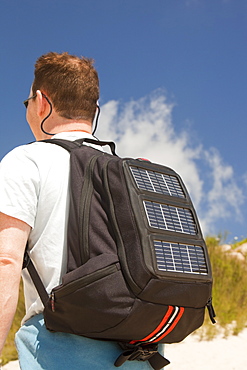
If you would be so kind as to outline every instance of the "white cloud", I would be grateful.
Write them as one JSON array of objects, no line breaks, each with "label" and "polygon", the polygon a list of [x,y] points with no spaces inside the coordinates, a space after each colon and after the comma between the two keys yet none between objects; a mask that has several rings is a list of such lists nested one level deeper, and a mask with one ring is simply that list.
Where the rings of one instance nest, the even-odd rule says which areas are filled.
[{"label": "white cloud", "polygon": [[241,222],[242,218],[241,207],[244,202],[244,197],[243,192],[234,180],[234,172],[232,167],[224,163],[219,153],[215,148],[213,148],[204,151],[204,155],[209,167],[207,174],[210,179],[210,186],[206,193],[206,205],[202,222],[204,224],[204,228],[208,229],[212,225],[218,221],[216,220],[229,218],[235,219]]},{"label": "white cloud", "polygon": [[101,109],[101,116],[97,136],[103,140],[114,140],[117,144],[117,153],[122,157],[128,156],[135,157],[144,157],[154,162],[163,164],[172,168],[179,173],[188,188],[199,215],[204,233],[219,232],[212,227],[220,220],[232,216],[241,218],[240,207],[244,202],[242,191],[235,182],[233,170],[231,166],[224,164],[216,149],[204,149],[201,143],[194,143],[188,132],[184,131],[176,132],[172,120],[172,112],[174,105],[167,100],[163,90],[157,90],[149,96],[135,101],[131,101],[123,104],[117,101],[111,101],[103,105]]},{"label": "white cloud", "polygon": [[247,187],[247,171],[243,176],[243,181]]}]

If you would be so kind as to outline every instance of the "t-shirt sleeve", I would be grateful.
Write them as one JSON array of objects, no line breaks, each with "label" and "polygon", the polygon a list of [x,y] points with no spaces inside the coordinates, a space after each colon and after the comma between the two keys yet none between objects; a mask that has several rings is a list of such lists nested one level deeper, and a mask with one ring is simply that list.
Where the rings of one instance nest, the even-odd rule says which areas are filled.
[{"label": "t-shirt sleeve", "polygon": [[0,165],[0,212],[25,222],[33,228],[34,226],[37,208],[37,203],[39,194],[40,180],[39,171],[35,162],[28,153],[24,146],[21,146],[14,149],[3,158]]}]

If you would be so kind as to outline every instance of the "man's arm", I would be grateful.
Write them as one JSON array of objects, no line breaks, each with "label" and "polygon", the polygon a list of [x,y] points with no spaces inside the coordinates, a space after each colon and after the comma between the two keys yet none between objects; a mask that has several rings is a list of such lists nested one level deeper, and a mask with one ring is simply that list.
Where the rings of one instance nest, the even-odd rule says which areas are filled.
[{"label": "man's arm", "polygon": [[24,222],[4,214],[0,212],[0,353],[1,353],[13,320],[18,301],[20,279],[25,248],[29,233],[30,233],[30,226]]}]

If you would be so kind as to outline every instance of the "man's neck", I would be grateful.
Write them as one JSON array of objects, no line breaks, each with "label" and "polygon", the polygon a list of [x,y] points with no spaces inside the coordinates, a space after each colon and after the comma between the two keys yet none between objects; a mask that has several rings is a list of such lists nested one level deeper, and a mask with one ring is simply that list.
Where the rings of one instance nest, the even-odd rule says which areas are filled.
[{"label": "man's neck", "polygon": [[91,122],[87,121],[68,121],[66,122],[56,123],[52,125],[48,125],[48,126],[49,127],[45,128],[45,131],[53,135],[48,135],[43,132],[40,130],[36,136],[35,134],[36,140],[42,140],[47,139],[56,134],[58,134],[64,132],[85,132],[91,134],[92,134],[92,126]]}]

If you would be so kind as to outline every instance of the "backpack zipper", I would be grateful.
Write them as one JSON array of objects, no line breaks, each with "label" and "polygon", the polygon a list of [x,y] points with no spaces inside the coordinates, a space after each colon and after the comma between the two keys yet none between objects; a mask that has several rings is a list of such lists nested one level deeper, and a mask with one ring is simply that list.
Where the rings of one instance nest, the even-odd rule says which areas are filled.
[{"label": "backpack zipper", "polygon": [[79,213],[80,217],[79,222],[80,245],[81,263],[83,264],[88,261],[90,257],[88,239],[88,233],[90,206],[92,196],[93,192],[92,177],[91,177],[95,163],[98,157],[99,156],[93,156],[90,160],[86,170],[84,183],[82,189],[81,193],[81,197]]},{"label": "backpack zipper", "polygon": [[216,320],[214,319],[216,316],[216,314],[213,307],[212,302],[212,296],[208,301],[206,306],[208,310],[209,316],[211,320],[211,321],[214,325],[216,322]]},{"label": "backpack zipper", "polygon": [[50,300],[51,308],[52,312],[55,312],[55,304],[56,300],[72,293],[76,290],[80,289],[105,277],[115,273],[119,271],[120,269],[119,264],[117,263],[112,265],[103,268],[88,275],[82,277],[66,284],[65,286],[59,287],[54,288],[50,294]]}]

